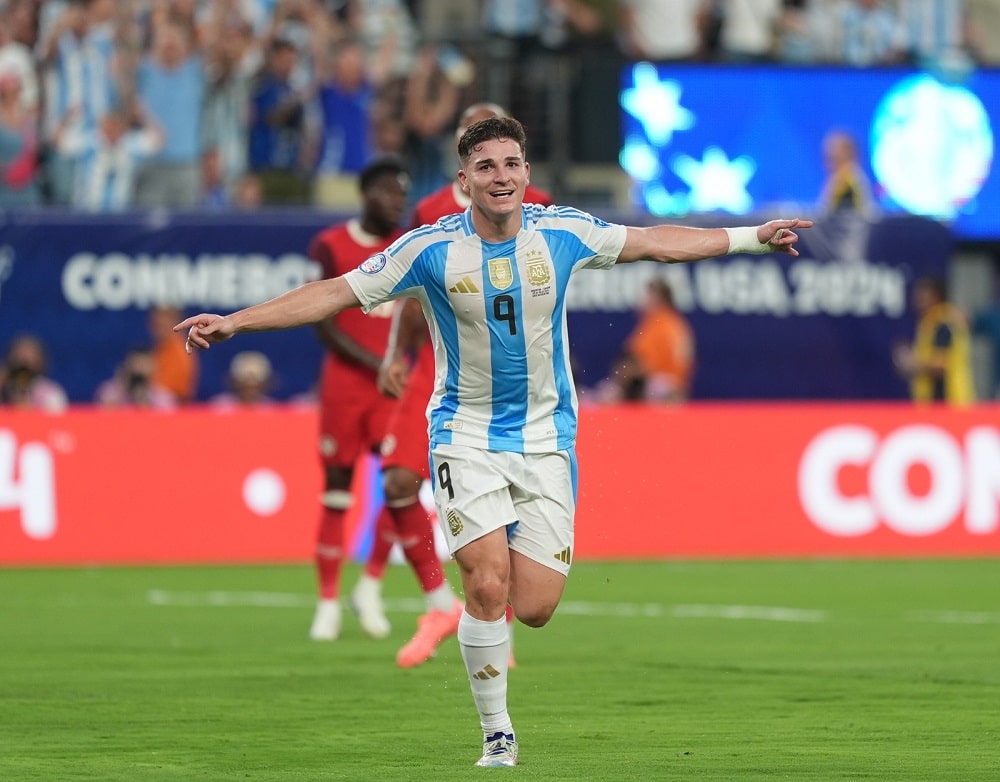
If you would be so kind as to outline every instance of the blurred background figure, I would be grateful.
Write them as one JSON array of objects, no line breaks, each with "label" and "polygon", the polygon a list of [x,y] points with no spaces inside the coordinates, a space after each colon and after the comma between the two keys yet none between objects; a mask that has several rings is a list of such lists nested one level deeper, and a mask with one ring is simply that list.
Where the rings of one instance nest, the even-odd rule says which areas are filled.
[{"label": "blurred background figure", "polygon": [[63,412],[68,406],[67,394],[59,384],[46,376],[48,365],[47,351],[41,340],[32,335],[21,335],[12,340],[7,350],[5,361],[0,370],[0,405],[34,409],[49,412]]},{"label": "blurred background figure", "polygon": [[96,391],[94,401],[103,407],[124,408],[137,408],[161,410],[171,410],[177,406],[177,400],[171,392],[155,383],[153,379],[155,364],[152,352],[148,347],[137,347],[128,351],[118,366],[113,376],[101,384]]},{"label": "blurred background figure", "polygon": [[695,357],[694,337],[688,321],[675,305],[671,287],[664,279],[651,280],[640,304],[640,319],[625,343],[626,354],[636,360],[643,382],[643,395],[648,402],[682,402],[689,397]]},{"label": "blurred background figure", "polygon": [[40,193],[38,185],[36,119],[35,111],[28,107],[23,100],[23,78],[15,64],[0,64],[0,209],[34,207],[40,203]]},{"label": "blurred background figure", "polygon": [[222,408],[259,407],[273,405],[274,401],[269,395],[275,379],[270,359],[263,353],[258,351],[243,351],[236,354],[231,360],[227,377],[228,390],[213,397],[210,402],[215,406]]},{"label": "blurred background figure", "polygon": [[173,331],[173,325],[183,318],[181,311],[174,307],[160,305],[150,309],[147,321],[149,333],[152,340],[152,350],[154,361],[153,383],[171,392],[180,404],[184,404],[193,401],[196,396],[199,377],[199,365],[197,356],[193,353],[187,353],[185,346],[186,336]]},{"label": "blurred background figure", "polygon": [[973,321],[973,330],[975,334],[986,338],[990,342],[992,364],[990,377],[991,381],[988,392],[991,397],[1000,401],[1000,292],[991,306],[977,312]]},{"label": "blurred background figure", "polygon": [[858,149],[854,138],[848,133],[838,130],[832,130],[825,135],[822,146],[823,163],[827,173],[827,178],[820,194],[818,208],[820,213],[826,215],[844,212],[852,212],[866,215],[872,211],[872,199],[870,182],[859,161]]},{"label": "blurred background figure", "polygon": [[894,365],[899,373],[910,382],[911,398],[918,403],[941,402],[956,405],[966,405],[974,402],[974,393],[969,328],[964,314],[948,300],[946,286],[942,280],[934,278],[922,278],[916,281],[912,294],[912,306],[917,317],[916,333],[912,345],[898,345],[893,352]]}]

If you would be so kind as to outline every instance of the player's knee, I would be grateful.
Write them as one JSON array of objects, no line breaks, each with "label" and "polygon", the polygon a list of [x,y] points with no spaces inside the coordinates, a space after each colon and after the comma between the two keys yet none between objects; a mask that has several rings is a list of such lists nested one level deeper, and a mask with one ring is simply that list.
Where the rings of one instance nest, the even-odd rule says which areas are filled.
[{"label": "player's knee", "polygon": [[555,606],[551,606],[539,604],[515,608],[515,616],[521,623],[533,628],[539,628],[545,626],[551,618],[554,612]]},{"label": "player's knee", "polygon": [[386,469],[383,475],[383,489],[387,502],[398,502],[417,497],[422,482],[419,476],[404,468],[394,468]]},{"label": "player's knee", "polygon": [[352,470],[338,467],[325,467],[325,489],[328,491],[350,491],[353,475]]}]

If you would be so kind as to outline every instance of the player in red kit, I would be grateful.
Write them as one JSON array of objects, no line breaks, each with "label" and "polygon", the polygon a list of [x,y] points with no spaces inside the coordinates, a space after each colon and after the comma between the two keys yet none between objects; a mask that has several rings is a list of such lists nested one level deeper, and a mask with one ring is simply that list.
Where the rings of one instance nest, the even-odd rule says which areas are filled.
[{"label": "player in red kit", "polygon": [[[400,400],[393,412],[382,447],[383,486],[387,505],[397,520],[397,528],[406,530],[410,538],[419,534],[433,547],[433,524],[430,516],[417,497],[422,483],[429,479],[427,407],[434,387],[434,356],[420,304],[412,299],[398,302],[387,352],[379,374],[379,385],[383,392]],[[397,663],[403,667],[413,667],[429,659],[443,640],[456,632],[463,608],[450,591],[437,594],[422,581],[427,601],[427,612],[419,618],[417,632],[397,653]],[[410,228],[433,223],[444,216],[464,211],[472,203],[455,181],[428,195],[415,206]],[[365,569],[365,579],[380,580],[394,540],[388,535],[378,535]],[[472,124],[486,118],[507,115],[500,106],[489,102],[470,105],[459,117],[456,139]],[[529,185],[526,189],[525,202],[549,205],[553,202],[548,194]],[[513,619],[508,606],[508,622]]]},{"label": "player in red kit", "polygon": [[[340,633],[341,619],[339,593],[344,537],[344,518],[353,501],[351,485],[355,463],[364,453],[377,451],[384,436],[393,403],[377,391],[377,372],[387,348],[392,308],[365,315],[353,308],[317,325],[317,335],[326,348],[321,375],[321,413],[319,449],[326,477],[315,557],[319,587],[319,600],[309,635],[314,640],[335,640]],[[403,233],[400,224],[405,213],[409,182],[403,163],[396,158],[381,158],[366,166],[358,178],[363,203],[361,216],[324,230],[313,239],[309,251],[310,257],[321,264],[325,278],[334,278],[361,265],[364,261],[387,247]],[[377,637],[388,633],[362,624],[364,630]]]}]

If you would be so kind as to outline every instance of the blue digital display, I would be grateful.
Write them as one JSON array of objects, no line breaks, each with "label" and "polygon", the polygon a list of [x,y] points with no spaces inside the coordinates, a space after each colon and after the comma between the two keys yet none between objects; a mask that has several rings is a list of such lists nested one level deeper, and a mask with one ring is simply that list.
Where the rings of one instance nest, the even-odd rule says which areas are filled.
[{"label": "blue digital display", "polygon": [[792,210],[802,215],[814,212],[826,177],[822,154],[823,137],[833,129],[853,135],[879,211],[926,215],[947,223],[960,240],[1000,240],[1000,172],[994,164],[995,137],[1000,127],[1000,70],[975,70],[956,82],[943,81],[928,73],[905,69],[864,70],[835,68],[740,67],[637,63],[624,69],[620,98],[623,134],[620,163],[633,179],[633,204],[659,216],[718,213],[738,215]]}]

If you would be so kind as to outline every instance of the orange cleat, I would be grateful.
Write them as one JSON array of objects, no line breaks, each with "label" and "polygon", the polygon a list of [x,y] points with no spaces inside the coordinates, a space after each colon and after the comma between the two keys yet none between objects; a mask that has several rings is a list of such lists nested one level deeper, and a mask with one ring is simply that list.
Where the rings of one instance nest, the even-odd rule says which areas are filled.
[{"label": "orange cleat", "polygon": [[464,607],[460,600],[456,600],[452,611],[432,610],[419,617],[417,633],[397,652],[397,664],[403,668],[415,667],[425,662],[433,656],[441,642],[449,636],[457,633],[458,626]]}]

